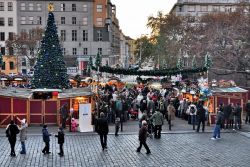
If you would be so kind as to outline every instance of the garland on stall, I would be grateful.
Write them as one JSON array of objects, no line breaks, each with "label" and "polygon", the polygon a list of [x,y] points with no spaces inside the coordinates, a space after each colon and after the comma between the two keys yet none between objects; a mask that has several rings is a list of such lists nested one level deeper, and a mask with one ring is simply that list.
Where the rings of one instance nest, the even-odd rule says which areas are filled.
[{"label": "garland on stall", "polygon": [[[184,69],[180,70],[176,68],[171,69],[153,70],[140,71],[140,70],[131,69],[113,68],[105,66],[100,66],[99,69],[100,72],[103,72],[115,74],[130,75],[147,76],[169,76],[181,74],[187,74],[198,73],[207,71],[207,69],[208,68],[204,67],[189,69]],[[98,71],[97,70],[97,68],[93,66],[92,65],[92,70]]]},{"label": "garland on stall", "polygon": [[[183,69],[181,65],[177,65],[179,66],[176,68],[165,69],[157,70],[146,70],[130,69],[116,68],[112,68],[107,66],[103,66],[102,67],[101,62],[99,59],[99,55],[97,55],[97,61],[95,64],[95,66],[92,65],[91,68],[93,70],[98,71],[98,68],[96,67],[99,67],[99,72],[104,72],[114,74],[130,75],[145,76],[171,76],[181,74],[190,74],[197,73],[206,72],[210,66],[210,60],[205,63],[203,67],[194,67],[191,69]],[[90,61],[90,64],[92,64],[92,58]],[[182,64],[181,61],[180,59],[179,64]]]}]

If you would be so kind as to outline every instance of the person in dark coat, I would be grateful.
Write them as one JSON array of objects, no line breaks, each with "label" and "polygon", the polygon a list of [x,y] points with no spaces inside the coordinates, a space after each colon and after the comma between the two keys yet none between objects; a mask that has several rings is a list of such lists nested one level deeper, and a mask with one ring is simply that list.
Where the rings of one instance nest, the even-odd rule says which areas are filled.
[{"label": "person in dark coat", "polygon": [[64,137],[65,135],[62,127],[61,126],[58,130],[58,134],[54,136],[58,138],[58,142],[60,149],[60,153],[57,153],[61,156],[64,156],[63,146],[65,138],[64,140]]},{"label": "person in dark coat", "polygon": [[139,137],[140,145],[137,149],[137,152],[141,152],[140,151],[142,147],[142,145],[144,146],[147,151],[146,154],[150,154],[151,152],[146,142],[147,138],[147,131],[148,131],[147,127],[147,123],[144,119],[144,121],[142,121],[142,126],[139,131]]},{"label": "person in dark coat", "polygon": [[245,124],[249,123],[250,125],[250,101],[249,99],[246,105],[246,115]]},{"label": "person in dark coat", "polygon": [[232,106],[233,105],[229,104],[223,108],[224,113],[225,117],[226,128],[228,128],[228,126],[230,123],[230,116],[232,112]]},{"label": "person in dark coat", "polygon": [[19,132],[19,128],[18,127],[14,122],[15,121],[11,120],[9,125],[7,126],[6,131],[6,135],[8,138],[11,148],[11,152],[10,156],[16,156],[15,152],[16,136]]},{"label": "person in dark coat", "polygon": [[45,144],[45,146],[43,150],[42,149],[42,153],[46,154],[50,154],[52,152],[49,152],[49,148],[50,150],[49,146],[50,138],[51,134],[49,133],[47,129],[47,125],[43,125],[42,133],[43,135],[43,140]]},{"label": "person in dark coat", "polygon": [[241,129],[241,118],[242,108],[238,102],[235,108],[235,114],[234,112],[235,116],[235,125],[234,123],[235,127],[233,128],[237,129]]},{"label": "person in dark coat", "polygon": [[66,126],[66,121],[69,115],[68,104],[66,103],[61,107],[60,111],[62,118],[62,126],[65,130]]},{"label": "person in dark coat", "polygon": [[216,123],[213,134],[213,137],[211,138],[212,140],[221,139],[220,133],[221,125],[224,119],[224,113],[222,110],[221,112],[219,108],[216,108],[217,112],[216,121]]},{"label": "person in dark coat", "polygon": [[107,135],[109,131],[108,122],[106,118],[105,119],[105,115],[102,111],[100,114],[100,118],[97,120],[96,129],[97,133],[100,135],[100,140],[103,151],[106,149],[107,149]]},{"label": "person in dark coat", "polygon": [[204,132],[205,128],[206,113],[206,110],[203,105],[204,105],[204,102],[202,101],[201,100],[197,107],[197,115],[198,121],[197,132],[199,132],[200,126],[201,122],[202,124],[202,132]]}]

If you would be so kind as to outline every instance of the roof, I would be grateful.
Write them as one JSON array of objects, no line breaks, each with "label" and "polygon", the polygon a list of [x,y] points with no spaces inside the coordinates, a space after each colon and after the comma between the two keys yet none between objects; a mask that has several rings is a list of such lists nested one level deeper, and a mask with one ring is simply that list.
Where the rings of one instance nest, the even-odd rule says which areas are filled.
[{"label": "roof", "polygon": [[23,98],[27,99],[32,98],[33,92],[59,92],[58,98],[66,98],[84,96],[92,96],[93,94],[90,87],[82,88],[75,88],[62,90],[58,89],[31,89],[21,88],[8,87],[4,88],[0,88],[0,96],[12,97],[17,98]]},{"label": "roof", "polygon": [[61,93],[63,91],[60,89],[49,89],[43,88],[45,89],[35,89],[31,91],[32,93],[35,92],[57,92]]},{"label": "roof", "polygon": [[213,94],[214,93],[245,93],[249,91],[247,90],[243,89],[239,87],[232,87],[228,88],[214,88],[211,90]]}]

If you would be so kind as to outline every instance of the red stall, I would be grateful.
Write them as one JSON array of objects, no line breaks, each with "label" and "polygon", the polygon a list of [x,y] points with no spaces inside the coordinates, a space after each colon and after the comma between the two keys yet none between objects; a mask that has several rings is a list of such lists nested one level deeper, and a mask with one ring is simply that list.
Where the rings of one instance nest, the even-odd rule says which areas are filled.
[{"label": "red stall", "polygon": [[210,101],[212,105],[210,111],[210,123],[213,124],[214,122],[214,117],[216,114],[215,112],[217,107],[221,104],[227,105],[231,103],[235,104],[239,103],[243,109],[244,113],[245,111],[245,106],[248,100],[248,90],[238,87],[234,87],[222,88],[216,87],[218,88],[214,88],[211,90],[213,95],[210,99],[209,101]]},{"label": "red stall", "polygon": [[[5,89],[0,89],[0,126],[5,127],[9,124],[10,120],[14,120],[18,125],[23,118],[26,118],[28,125],[37,125],[48,124],[61,125],[61,118],[60,109],[64,104],[68,103],[68,111],[72,107],[77,106],[81,103],[91,103],[95,102],[92,99],[93,94],[89,88],[69,89],[64,91],[57,89],[35,89],[33,90],[17,88],[16,89],[10,88]],[[78,113],[78,107],[75,107],[75,113]]]}]

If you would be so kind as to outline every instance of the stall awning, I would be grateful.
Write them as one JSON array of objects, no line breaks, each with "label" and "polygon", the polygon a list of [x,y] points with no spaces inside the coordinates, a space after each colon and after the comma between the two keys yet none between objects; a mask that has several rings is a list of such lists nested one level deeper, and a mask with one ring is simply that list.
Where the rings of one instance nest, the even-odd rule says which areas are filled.
[{"label": "stall awning", "polygon": [[245,93],[249,91],[247,90],[243,89],[239,87],[232,87],[228,88],[214,88],[211,90],[213,94],[214,93]]},{"label": "stall awning", "polygon": [[63,91],[60,89],[36,89],[32,90],[32,94],[34,92],[57,92],[61,93]]}]

